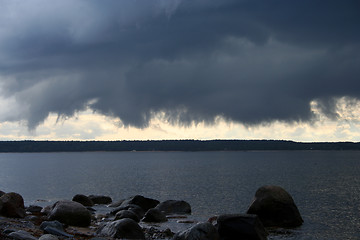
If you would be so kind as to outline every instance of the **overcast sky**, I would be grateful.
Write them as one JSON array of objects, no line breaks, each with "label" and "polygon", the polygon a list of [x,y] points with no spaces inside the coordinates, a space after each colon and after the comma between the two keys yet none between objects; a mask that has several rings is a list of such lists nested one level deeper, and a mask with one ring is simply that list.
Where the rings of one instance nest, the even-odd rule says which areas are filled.
[{"label": "overcast sky", "polygon": [[[356,0],[270,0],[63,0],[59,1],[39,0],[0,0],[0,139],[107,139],[204,138],[252,138],[292,139],[309,141],[344,140],[360,141],[358,128],[359,116],[357,105],[360,97],[360,2]],[[341,132],[346,127],[347,134]]]}]

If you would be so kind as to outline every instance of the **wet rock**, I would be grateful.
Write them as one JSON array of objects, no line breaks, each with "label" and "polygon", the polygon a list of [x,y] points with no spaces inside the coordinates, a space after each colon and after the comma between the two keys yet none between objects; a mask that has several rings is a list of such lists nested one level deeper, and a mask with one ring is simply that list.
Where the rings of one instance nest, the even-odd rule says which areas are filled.
[{"label": "wet rock", "polygon": [[27,213],[28,212],[35,213],[39,213],[41,212],[43,208],[40,206],[30,205],[30,206],[26,208]]},{"label": "wet rock", "polygon": [[54,206],[45,206],[41,211],[41,213],[45,215],[49,215],[53,207]]},{"label": "wet rock", "polygon": [[119,220],[108,223],[98,229],[98,236],[103,237],[108,237],[124,239],[145,239],[145,236],[141,228],[135,221],[127,218]]},{"label": "wet rock", "polygon": [[90,195],[88,196],[94,204],[108,204],[112,203],[112,198],[108,196],[98,195]]},{"label": "wet rock", "polygon": [[47,226],[46,228],[45,226],[44,233],[46,233],[62,237],[66,237],[69,238],[74,237],[74,236],[58,229],[50,226]]},{"label": "wet rock", "polygon": [[124,199],[117,201],[112,203],[108,205],[108,207],[112,207],[115,208],[121,206],[121,204],[126,200]]},{"label": "wet rock", "polygon": [[258,216],[265,227],[283,227],[287,228],[296,227],[302,225],[303,220],[295,203],[291,195],[282,188],[278,186],[263,186],[256,191],[255,198],[252,203],[247,212],[249,214],[254,214],[258,215]]},{"label": "wet rock", "polygon": [[94,205],[94,202],[87,196],[80,194],[75,195],[72,199],[72,201],[74,201],[82,204],[83,206],[90,207]]},{"label": "wet rock", "polygon": [[156,206],[156,209],[158,209],[166,214],[191,214],[191,208],[190,204],[184,201],[178,200],[168,200],[163,202],[162,202]]},{"label": "wet rock", "polygon": [[117,212],[115,216],[115,220],[121,220],[119,219],[129,218],[137,222],[141,221],[140,220],[140,219],[137,214],[130,210],[122,210],[118,212]]},{"label": "wet rock", "polygon": [[24,218],[26,214],[25,213],[24,201],[21,195],[17,193],[11,192],[12,193],[7,193],[1,196],[0,199],[0,211],[1,215],[8,217],[19,218]]},{"label": "wet rock", "polygon": [[44,234],[46,235],[42,235],[38,240],[59,240],[59,238],[53,235],[49,234]]},{"label": "wet rock", "polygon": [[55,228],[59,230],[64,231],[63,226],[63,224],[58,221],[54,220],[56,221],[45,221],[41,223],[40,228],[41,230],[45,230],[46,227],[50,227]]},{"label": "wet rock", "polygon": [[128,199],[124,200],[124,201],[121,206],[126,206],[130,204],[133,204],[141,207],[145,212],[151,208],[153,208],[159,204],[159,201],[154,199],[144,197],[140,195],[136,195],[136,196],[131,197]]},{"label": "wet rock", "polygon": [[221,240],[241,239],[254,240],[266,240],[268,235],[268,234],[258,217],[256,215],[242,214],[231,214],[227,215],[222,215],[217,218],[217,227]]},{"label": "wet rock", "polygon": [[57,220],[63,223],[74,226],[85,227],[90,225],[91,221],[91,215],[89,211],[81,204],[77,202],[64,200],[63,201],[59,201],[55,203],[49,215],[49,219],[52,220]]},{"label": "wet rock", "polygon": [[25,231],[21,230],[18,230],[18,231],[10,233],[11,234],[7,235],[13,239],[18,240],[37,240],[37,238],[33,236],[29,233]]},{"label": "wet rock", "polygon": [[173,240],[219,240],[220,238],[218,233],[216,229],[212,224],[207,222],[208,223],[200,223],[184,231],[178,233],[174,235]]},{"label": "wet rock", "polygon": [[171,239],[174,235],[174,233],[168,228],[164,230],[162,230],[152,227],[148,228],[143,229],[145,234],[145,238],[148,239]]},{"label": "wet rock", "polygon": [[128,204],[128,205],[121,206],[117,208],[112,211],[111,212],[110,214],[114,215],[118,212],[124,210],[129,210],[133,212],[137,215],[139,219],[143,218],[143,217],[145,213],[144,211],[140,206],[132,204]]},{"label": "wet rock", "polygon": [[154,208],[150,209],[145,213],[144,219],[143,217],[142,221],[145,222],[158,222],[156,223],[164,222],[168,221],[165,214],[158,209]]}]

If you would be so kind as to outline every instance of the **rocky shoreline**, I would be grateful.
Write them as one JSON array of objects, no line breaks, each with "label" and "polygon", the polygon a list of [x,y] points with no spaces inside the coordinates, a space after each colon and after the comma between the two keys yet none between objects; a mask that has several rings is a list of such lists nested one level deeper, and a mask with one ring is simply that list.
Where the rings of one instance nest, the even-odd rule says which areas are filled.
[{"label": "rocky shoreline", "polygon": [[[0,191],[0,239],[33,240],[80,239],[91,239],[95,240],[108,239],[144,239],[148,240],[157,239],[191,240],[199,239],[216,240],[239,239],[243,238],[260,240],[267,239],[269,227],[273,228],[294,228],[299,226],[304,222],[291,196],[283,188],[276,186],[262,186],[256,193],[253,201],[246,214],[230,214],[210,217],[206,222],[197,223],[188,218],[191,214],[191,205],[183,200],[168,200],[164,202],[138,195],[115,202],[108,196],[87,196],[80,194],[75,195],[71,200],[62,200],[48,206],[42,207],[33,205],[25,207],[23,198],[20,194],[12,192],[8,193]],[[165,225],[170,221],[175,224],[183,224],[183,230],[175,232]],[[95,210],[99,206],[103,206],[107,211],[103,214]]]}]

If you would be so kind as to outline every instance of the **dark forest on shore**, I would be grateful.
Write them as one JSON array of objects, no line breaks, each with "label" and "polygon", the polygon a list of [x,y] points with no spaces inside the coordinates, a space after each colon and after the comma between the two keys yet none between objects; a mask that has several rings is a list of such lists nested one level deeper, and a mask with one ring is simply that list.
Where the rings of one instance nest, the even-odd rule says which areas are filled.
[{"label": "dark forest on shore", "polygon": [[161,140],[135,141],[32,141],[26,140],[28,141],[0,141],[0,152],[74,152],[97,151],[245,151],[268,150],[360,150],[360,143],[348,142],[317,142],[309,143],[279,140]]}]

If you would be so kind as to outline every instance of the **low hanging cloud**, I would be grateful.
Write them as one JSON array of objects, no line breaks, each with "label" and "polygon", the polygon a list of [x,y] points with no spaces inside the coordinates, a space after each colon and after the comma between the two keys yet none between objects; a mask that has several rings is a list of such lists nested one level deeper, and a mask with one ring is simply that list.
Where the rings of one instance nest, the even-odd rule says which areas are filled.
[{"label": "low hanging cloud", "polygon": [[181,125],[196,122],[212,122],[220,116],[227,120],[251,125],[275,121],[295,122],[312,120],[313,114],[310,103],[315,100],[326,115],[335,116],[337,98],[360,99],[360,32],[358,28],[360,22],[359,1],[335,1],[305,0],[301,1],[233,0],[212,1],[196,0],[120,0],[80,0],[76,1],[64,0],[55,2],[44,0],[0,0],[0,103],[5,106],[0,121],[27,121],[29,128],[33,128],[42,123],[52,112],[64,116],[70,116],[89,107],[99,113],[120,118],[125,126],[146,127],[151,119],[159,114],[168,121]]}]

